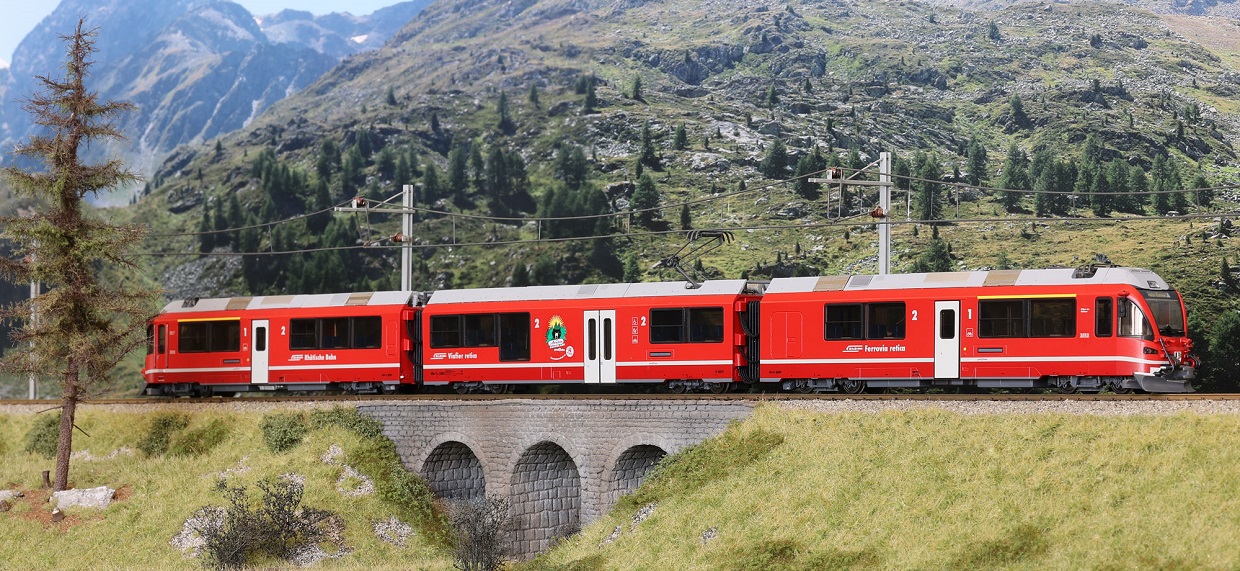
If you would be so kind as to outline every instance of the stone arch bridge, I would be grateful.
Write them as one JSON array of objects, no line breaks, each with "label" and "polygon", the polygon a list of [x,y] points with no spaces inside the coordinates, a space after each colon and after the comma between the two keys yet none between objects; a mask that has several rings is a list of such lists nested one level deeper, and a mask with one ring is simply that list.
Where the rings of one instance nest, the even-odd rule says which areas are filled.
[{"label": "stone arch bridge", "polygon": [[689,400],[609,399],[580,400],[534,399],[410,401],[358,405],[359,411],[384,423],[384,434],[395,443],[405,467],[423,476],[438,496],[447,499],[480,499],[488,495],[509,498],[513,530],[512,545],[515,556],[528,557],[550,546],[554,540],[596,520],[614,505],[620,496],[635,489],[652,466],[663,457],[721,433],[731,421],[748,417],[755,404],[747,401],[696,399]]}]

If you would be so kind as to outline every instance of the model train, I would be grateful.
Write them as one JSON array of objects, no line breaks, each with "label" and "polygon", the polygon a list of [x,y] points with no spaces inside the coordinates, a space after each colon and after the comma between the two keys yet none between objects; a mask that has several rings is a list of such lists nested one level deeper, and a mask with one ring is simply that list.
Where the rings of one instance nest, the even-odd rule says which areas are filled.
[{"label": "model train", "polygon": [[682,282],[545,286],[406,292],[383,292],[193,299],[171,303],[150,324],[150,340],[144,371],[146,395],[229,395],[244,391],[321,390],[384,394],[435,386],[500,394],[520,385],[659,383],[676,392],[695,390],[722,392],[744,385],[783,390],[858,393],[870,388],[988,387],[1130,392],[1191,392],[1196,366],[1186,328],[1186,312],[1181,296],[1154,272],[1139,268],[1091,267],[1086,268],[778,278],[765,282],[741,280],[706,281],[694,289]]}]

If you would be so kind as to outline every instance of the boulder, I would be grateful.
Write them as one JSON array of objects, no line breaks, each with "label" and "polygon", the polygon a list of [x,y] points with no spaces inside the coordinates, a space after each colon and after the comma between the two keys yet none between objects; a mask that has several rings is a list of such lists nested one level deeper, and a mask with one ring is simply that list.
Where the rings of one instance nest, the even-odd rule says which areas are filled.
[{"label": "boulder", "polygon": [[81,507],[95,509],[106,509],[115,497],[116,491],[106,486],[82,490],[74,489],[54,492],[51,499],[59,510],[71,507]]}]

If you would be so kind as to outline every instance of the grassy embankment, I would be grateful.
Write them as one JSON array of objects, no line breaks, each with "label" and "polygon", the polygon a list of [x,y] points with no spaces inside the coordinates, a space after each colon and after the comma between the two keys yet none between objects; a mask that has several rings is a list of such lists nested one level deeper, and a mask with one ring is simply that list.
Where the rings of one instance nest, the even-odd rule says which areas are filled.
[{"label": "grassy embankment", "polygon": [[[1236,569],[1240,562],[1240,416],[1196,416],[962,415],[944,412],[818,414],[762,408],[751,420],[731,427],[722,437],[681,454],[609,515],[526,567],[538,570],[637,569],[765,570],[877,569]],[[658,503],[646,520],[634,526],[632,516],[654,501]],[[606,542],[618,526],[619,536]]]},{"label": "grassy embankment", "polygon": [[[817,414],[762,407],[750,421],[734,425],[724,435],[678,455],[634,495],[622,499],[618,509],[523,569],[967,569],[1233,569],[1240,565],[1240,416],[1192,416],[961,415],[943,412]],[[231,469],[230,483],[250,486],[261,479],[292,472],[306,477],[305,505],[336,512],[344,518],[346,557],[318,562],[314,568],[450,569],[450,555],[420,529],[403,548],[377,539],[372,523],[394,516],[416,525],[418,509],[374,495],[346,497],[336,490],[343,467],[321,460],[332,443],[345,449],[342,461],[373,477],[388,458],[375,442],[336,425],[312,429],[301,444],[283,455],[270,453],[262,443],[261,414],[197,413],[181,434],[199,434],[195,441],[214,440],[222,424],[226,434],[210,449],[173,437],[171,449],[198,451],[147,458],[140,454],[74,461],[71,482],[78,487],[118,486],[120,500],[102,512],[76,510],[63,522],[51,524],[37,477],[51,462],[23,451],[22,437],[36,420],[29,414],[0,414],[0,483],[29,492],[9,513],[0,514],[0,569],[199,568],[169,542],[200,506],[224,504],[212,486],[219,473]],[[81,415],[77,449],[98,458],[140,444],[156,415],[86,411]],[[644,506],[658,502],[651,515],[635,527],[630,519]],[[621,533],[610,543],[604,541],[618,526]]]},{"label": "grassy embankment", "polygon": [[[187,427],[170,433],[169,452],[148,458],[138,449],[158,414],[103,412],[86,408],[76,419],[86,435],[75,435],[75,449],[82,455],[71,463],[70,484],[81,489],[105,485],[118,489],[118,500],[105,510],[69,509],[63,522],[51,523],[47,491],[39,489],[41,471],[53,468],[53,461],[24,451],[23,439],[37,419],[34,414],[0,414],[0,489],[23,490],[27,497],[10,501],[15,507],[0,518],[0,569],[201,569],[200,558],[188,557],[170,543],[198,508],[227,505],[213,486],[223,472],[230,486],[244,485],[253,499],[261,495],[257,481],[292,473],[305,477],[303,505],[334,512],[344,520],[343,545],[323,545],[328,552],[350,551],[346,556],[315,563],[317,569],[451,569],[451,557],[425,504],[410,501],[408,482],[403,484],[391,469],[396,460],[388,441],[366,437],[322,416],[305,415],[310,429],[301,443],[283,454],[271,453],[264,444],[261,413],[202,412],[193,414]],[[393,517],[412,526],[415,531],[401,547],[377,538],[373,524]],[[343,477],[347,464],[373,480],[376,493],[352,496],[341,493],[364,486],[360,478]],[[334,444],[345,452],[334,463],[325,463],[323,457]]]}]

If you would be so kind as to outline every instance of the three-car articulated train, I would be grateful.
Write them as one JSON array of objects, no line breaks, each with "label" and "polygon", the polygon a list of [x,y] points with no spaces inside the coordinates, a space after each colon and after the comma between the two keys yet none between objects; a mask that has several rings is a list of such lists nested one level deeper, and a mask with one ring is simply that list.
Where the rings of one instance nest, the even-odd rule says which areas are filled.
[{"label": "three-car articulated train", "polygon": [[659,383],[678,393],[689,390],[724,392],[739,386],[777,390],[861,392],[869,388],[922,388],[959,386],[1129,392],[1191,392],[1196,366],[1186,328],[1186,312],[1181,296],[1154,272],[1136,268],[1094,267],[1078,269],[1010,270],[945,273],[779,278],[769,281],[711,280],[693,289],[683,282],[518,287],[410,292],[383,292],[193,299],[171,303],[150,324],[144,395],[231,395],[239,392],[324,390],[387,394],[427,387],[501,393],[523,385]]}]

